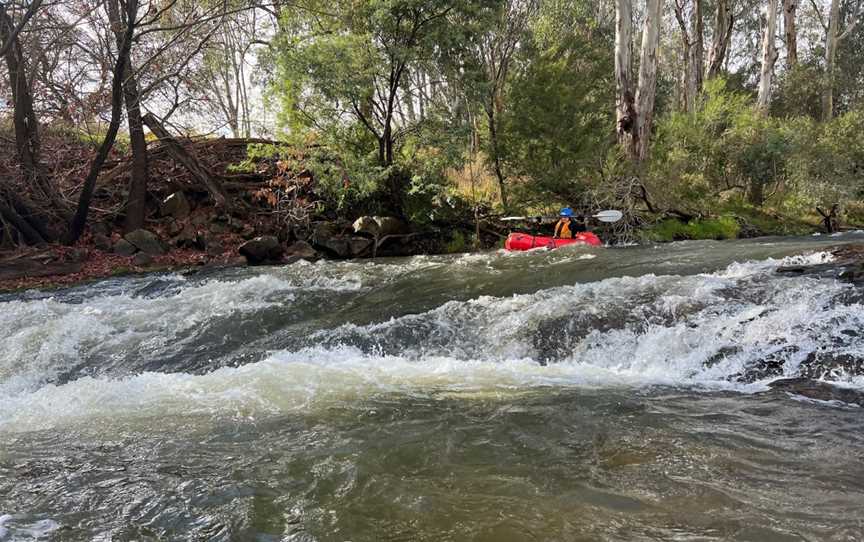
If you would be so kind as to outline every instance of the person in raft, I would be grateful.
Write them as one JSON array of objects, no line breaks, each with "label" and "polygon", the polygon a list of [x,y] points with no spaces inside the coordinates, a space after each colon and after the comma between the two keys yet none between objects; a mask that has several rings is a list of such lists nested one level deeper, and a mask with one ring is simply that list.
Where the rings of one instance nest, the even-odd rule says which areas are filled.
[{"label": "person in raft", "polygon": [[572,239],[576,233],[587,231],[581,220],[578,220],[572,208],[566,207],[559,211],[560,220],[556,223],[554,231],[554,238],[563,239]]}]

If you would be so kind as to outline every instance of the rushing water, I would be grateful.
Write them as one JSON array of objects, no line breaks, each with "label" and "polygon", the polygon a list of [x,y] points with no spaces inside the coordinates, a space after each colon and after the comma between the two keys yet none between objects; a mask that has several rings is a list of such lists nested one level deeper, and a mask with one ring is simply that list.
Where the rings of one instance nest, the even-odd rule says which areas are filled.
[{"label": "rushing water", "polygon": [[854,404],[809,400],[768,386],[775,378],[804,375],[864,391],[860,367],[864,353],[862,289],[826,278],[778,276],[778,265],[830,260],[824,247],[863,238],[851,237],[676,243],[662,246],[488,254],[318,264],[115,279],[58,292],[31,292],[0,297],[0,540],[455,540],[838,540],[864,540],[864,411]]}]

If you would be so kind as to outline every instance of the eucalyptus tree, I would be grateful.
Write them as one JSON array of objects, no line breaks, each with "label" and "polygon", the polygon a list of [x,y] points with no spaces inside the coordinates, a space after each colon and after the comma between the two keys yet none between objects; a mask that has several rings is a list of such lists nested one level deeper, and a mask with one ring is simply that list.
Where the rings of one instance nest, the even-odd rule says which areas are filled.
[{"label": "eucalyptus tree", "polygon": [[761,61],[761,68],[758,88],[757,101],[757,106],[759,110],[766,114],[770,105],[774,67],[778,54],[776,48],[776,36],[777,0],[767,0],[764,11],[763,30]]},{"label": "eucalyptus tree", "polygon": [[656,91],[658,58],[663,0],[646,0],[640,53],[638,82],[634,93],[631,82],[632,60],[633,9],[632,0],[616,0],[615,74],[616,78],[616,110],[618,139],[632,159],[638,162],[644,161],[648,154],[653,119]]}]

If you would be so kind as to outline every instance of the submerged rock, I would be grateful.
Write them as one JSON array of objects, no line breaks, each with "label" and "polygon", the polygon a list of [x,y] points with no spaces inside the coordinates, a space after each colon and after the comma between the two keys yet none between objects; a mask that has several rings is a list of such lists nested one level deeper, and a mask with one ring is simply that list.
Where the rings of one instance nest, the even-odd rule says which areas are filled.
[{"label": "submerged rock", "polygon": [[852,389],[840,387],[832,384],[803,377],[797,378],[789,378],[777,380],[769,384],[769,387],[775,390],[781,391],[821,401],[838,401],[849,404],[855,404],[860,406],[864,406],[864,392]]},{"label": "submerged rock", "polygon": [[239,253],[247,258],[247,262],[251,265],[258,265],[268,263],[274,263],[279,261],[284,253],[284,249],[275,236],[261,236],[246,242],[239,247]]}]

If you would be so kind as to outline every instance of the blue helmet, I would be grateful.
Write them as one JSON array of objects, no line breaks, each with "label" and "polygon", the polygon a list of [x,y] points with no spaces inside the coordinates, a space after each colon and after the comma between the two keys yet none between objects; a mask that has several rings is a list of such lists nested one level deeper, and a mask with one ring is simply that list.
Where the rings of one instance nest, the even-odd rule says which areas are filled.
[{"label": "blue helmet", "polygon": [[563,217],[570,217],[574,216],[574,211],[569,207],[565,207],[560,210],[559,215]]}]

